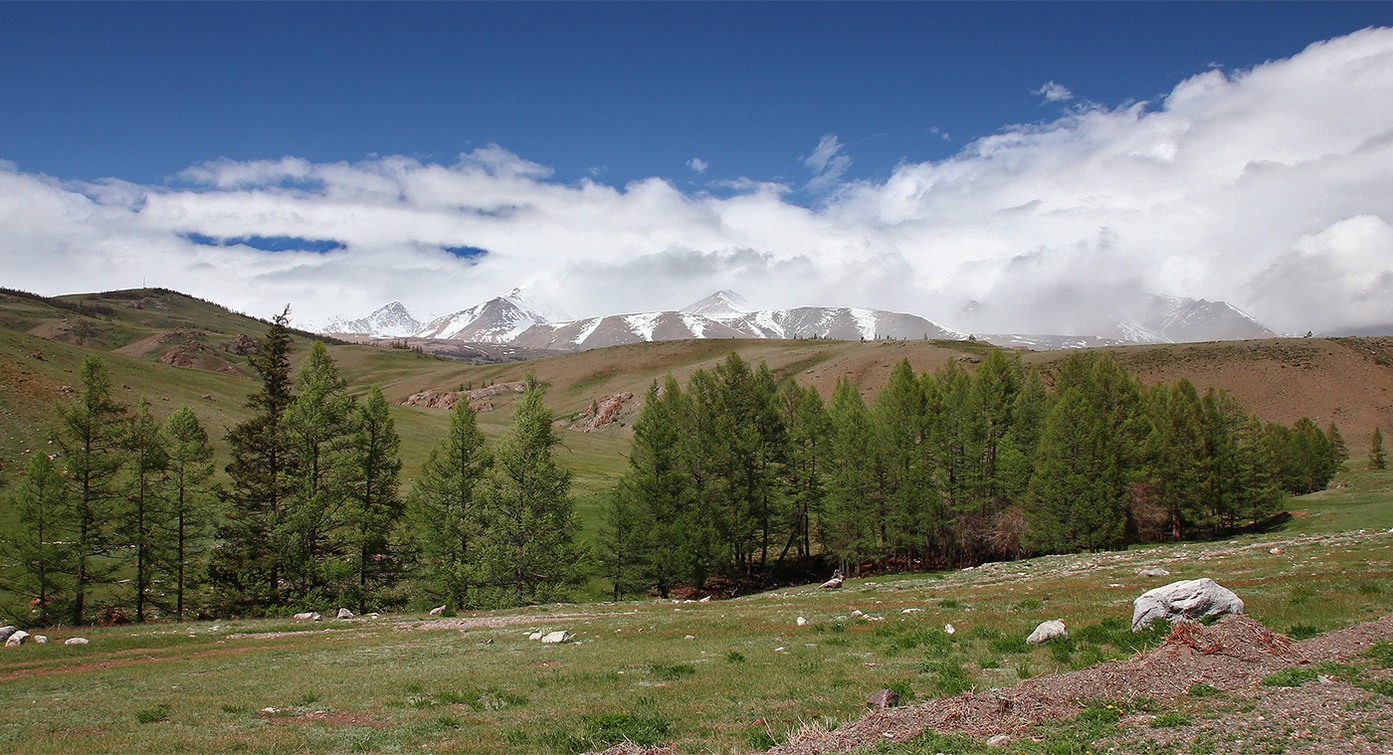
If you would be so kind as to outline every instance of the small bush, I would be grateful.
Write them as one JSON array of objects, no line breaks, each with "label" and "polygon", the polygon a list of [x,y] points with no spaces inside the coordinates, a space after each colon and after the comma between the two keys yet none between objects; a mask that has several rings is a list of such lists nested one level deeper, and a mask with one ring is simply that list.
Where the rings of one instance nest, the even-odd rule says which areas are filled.
[{"label": "small bush", "polygon": [[962,666],[950,661],[938,661],[920,665],[920,672],[931,675],[931,686],[928,693],[934,697],[943,697],[955,695],[972,687],[972,677]]},{"label": "small bush", "polygon": [[887,685],[887,688],[897,693],[900,697],[902,702],[907,701],[913,698],[914,694],[913,688],[911,682],[907,680],[898,680]]},{"label": "small bush", "polygon": [[1262,682],[1262,686],[1287,687],[1298,687],[1317,678],[1317,673],[1314,669],[1298,668],[1288,668],[1274,673],[1266,677]]},{"label": "small bush", "polygon": [[1225,693],[1217,688],[1202,682],[1196,682],[1188,688],[1188,693],[1191,697],[1202,698],[1207,698],[1222,697]]},{"label": "small bush", "polygon": [[1028,679],[1032,677],[1034,672],[1029,661],[1023,661],[1015,667],[1015,671],[1018,678],[1022,680]]},{"label": "small bush", "polygon": [[1043,604],[1040,600],[1034,599],[1027,599],[1019,602],[1014,606],[1016,610],[1020,610],[1025,611],[1042,609]]},{"label": "small bush", "polygon": [[1291,627],[1287,633],[1290,638],[1294,640],[1305,640],[1316,636],[1321,633],[1319,629],[1311,625],[1299,624]]},{"label": "small bush", "polygon": [[666,719],[647,706],[639,706],[648,709],[635,713],[629,712],[589,715],[582,718],[585,739],[598,749],[603,749],[627,741],[643,746],[653,746],[659,744],[667,735],[669,724]]},{"label": "small bush", "polygon": [[1388,678],[1375,680],[1359,680],[1355,682],[1355,686],[1381,695],[1393,697],[1393,679]]},{"label": "small bush", "polygon": [[770,749],[778,745],[776,739],[764,728],[760,727],[749,730],[746,735],[746,742],[751,749],[755,751],[762,751]]},{"label": "small bush", "polygon": [[746,657],[742,653],[732,650],[726,653],[724,658],[727,663],[743,663],[746,661]]},{"label": "small bush", "polygon": [[1376,665],[1382,668],[1393,668],[1393,642],[1376,643],[1365,651],[1364,655],[1372,659]]},{"label": "small bush", "polygon": [[142,724],[146,724],[155,723],[167,720],[170,712],[170,707],[164,703],[153,708],[138,710],[135,714],[137,721]]},{"label": "small bush", "polygon": [[950,598],[945,599],[941,599],[938,604],[939,608],[950,609],[954,609],[959,608],[963,605],[958,600]]},{"label": "small bush", "polygon": [[671,665],[665,664],[655,663],[650,665],[650,671],[655,678],[664,681],[675,681],[687,678],[695,675],[696,671],[694,666],[687,664],[675,664]]},{"label": "small bush", "polygon": [[1113,704],[1096,703],[1082,710],[1077,718],[1080,723],[1090,726],[1108,726],[1117,724],[1120,720],[1124,710]]}]

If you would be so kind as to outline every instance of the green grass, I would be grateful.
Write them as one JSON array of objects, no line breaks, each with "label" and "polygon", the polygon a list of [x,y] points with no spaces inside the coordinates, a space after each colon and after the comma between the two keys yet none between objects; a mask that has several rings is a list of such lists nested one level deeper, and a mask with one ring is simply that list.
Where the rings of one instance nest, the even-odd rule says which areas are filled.
[{"label": "green grass", "polygon": [[[1321,568],[1292,570],[1290,559],[1274,558],[1261,543],[1165,546],[1117,555],[1118,563],[1086,572],[1069,567],[1078,557],[1047,557],[1004,568],[848,581],[840,592],[799,587],[729,601],[677,605],[647,601],[605,605],[553,606],[461,617],[489,616],[518,623],[458,630],[422,630],[389,618],[305,625],[284,619],[81,629],[91,646],[62,646],[75,629],[48,630],[53,642],[0,652],[0,748],[9,753],[72,752],[292,751],[296,752],[397,751],[558,753],[601,749],[618,736],[674,744],[683,752],[742,751],[783,741],[808,722],[837,725],[861,716],[867,695],[881,688],[899,689],[907,702],[1018,683],[1022,678],[1070,670],[1091,659],[1120,658],[1159,642],[1164,632],[1130,633],[1130,601],[1151,583],[1136,575],[1138,559],[1205,559],[1206,568],[1238,579],[1251,616],[1271,626],[1287,626],[1299,610],[1301,623],[1335,628],[1393,611],[1393,597],[1360,592],[1361,580],[1388,580],[1388,535],[1366,535],[1323,550],[1309,545]],[[1062,748],[1100,740],[1116,729],[1106,704],[1133,711],[1136,701],[1108,701],[1040,736]],[[1071,627],[1071,651],[1066,659],[1047,647],[1019,649],[1035,618],[1021,615],[1020,602],[1047,599],[1050,613]],[[544,647],[525,636],[534,629],[568,629],[579,642]],[[1298,603],[1290,587],[1295,578],[1338,600]],[[1332,669],[1314,670],[1375,687],[1377,675]],[[1380,644],[1360,662],[1371,668],[1393,660],[1393,651]],[[1199,705],[1226,704],[1197,685],[1185,699]],[[945,748],[951,737],[902,752],[977,751]],[[847,618],[854,608],[886,617],[881,623]],[[951,594],[970,610],[942,607],[937,596]],[[942,631],[949,621],[960,629],[952,636]],[[1018,570],[1035,577],[1006,578]]]}]

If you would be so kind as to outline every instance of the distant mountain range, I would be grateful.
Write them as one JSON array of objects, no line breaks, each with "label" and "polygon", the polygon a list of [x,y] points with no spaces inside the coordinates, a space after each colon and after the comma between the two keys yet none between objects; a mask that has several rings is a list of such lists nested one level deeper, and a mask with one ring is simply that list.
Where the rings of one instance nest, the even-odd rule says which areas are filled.
[{"label": "distant mountain range", "polygon": [[[517,288],[504,295],[422,324],[401,302],[393,302],[362,318],[335,317],[316,330],[335,336],[426,339],[511,346],[525,349],[575,351],[639,342],[712,338],[822,339],[845,340],[967,339],[969,335],[945,327],[917,315],[862,308],[808,306],[789,309],[751,311],[741,296],[725,289],[678,310],[620,314],[570,320],[551,318],[530,307]],[[1126,313],[1109,312],[1105,319],[1113,324],[1102,332],[1085,334],[1027,334],[979,333],[974,337],[1000,345],[1052,349],[1131,343],[1162,343],[1263,338],[1276,334],[1228,303],[1155,295],[1140,301]]]}]

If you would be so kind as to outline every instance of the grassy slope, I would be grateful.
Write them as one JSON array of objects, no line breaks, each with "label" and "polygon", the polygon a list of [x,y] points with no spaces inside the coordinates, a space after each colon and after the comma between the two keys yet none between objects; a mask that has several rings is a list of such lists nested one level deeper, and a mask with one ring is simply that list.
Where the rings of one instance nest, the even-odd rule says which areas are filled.
[{"label": "grassy slope", "polygon": [[[92,639],[88,647],[28,646],[0,651],[0,745],[6,752],[212,751],[303,752],[566,752],[601,746],[622,736],[674,743],[683,752],[760,750],[807,723],[838,724],[859,716],[869,692],[894,685],[921,699],[971,688],[1010,686],[1027,676],[1083,667],[1158,640],[1128,632],[1132,597],[1167,580],[1213,576],[1243,596],[1250,615],[1272,628],[1326,631],[1393,612],[1393,568],[1387,559],[1393,536],[1385,532],[1318,535],[1352,522],[1393,522],[1393,499],[1378,492],[1393,483],[1393,474],[1357,472],[1344,487],[1293,502],[1313,515],[1294,518],[1287,530],[1225,541],[1044,558],[965,571],[850,581],[841,592],[804,587],[724,602],[674,605],[650,601],[548,607],[462,618],[473,625],[429,630],[401,617],[305,626],[285,620],[49,631],[55,641],[78,634]],[[1075,638],[1068,646],[1029,648],[1021,640],[1040,620],[1064,618]],[[567,629],[578,643],[546,647],[525,638],[532,629]],[[1140,567],[1165,565],[1170,577],[1140,577]],[[1321,509],[1346,510],[1349,520],[1320,517]],[[856,620],[853,609],[884,620]]]}]

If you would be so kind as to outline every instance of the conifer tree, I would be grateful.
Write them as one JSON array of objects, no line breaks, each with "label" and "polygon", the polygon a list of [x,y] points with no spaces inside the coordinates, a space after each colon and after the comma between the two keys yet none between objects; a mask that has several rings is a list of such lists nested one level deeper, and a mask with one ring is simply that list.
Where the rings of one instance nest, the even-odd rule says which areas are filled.
[{"label": "conifer tree", "polygon": [[366,612],[377,592],[396,580],[401,566],[401,556],[394,535],[404,510],[404,504],[400,495],[399,477],[402,464],[399,457],[400,441],[381,390],[374,384],[369,390],[366,400],[354,411],[353,430],[344,466],[347,486],[347,510],[345,518],[352,542],[356,584],[348,596],[355,597],[360,612]]},{"label": "conifer tree", "polygon": [[345,559],[352,547],[346,521],[349,494],[346,483],[349,462],[350,420],[355,402],[347,391],[347,383],[322,342],[314,342],[296,376],[297,394],[286,410],[284,425],[287,449],[295,464],[288,479],[286,503],[275,539],[282,546],[289,579],[299,599],[326,600],[334,585],[348,577]]},{"label": "conifer tree", "polygon": [[197,581],[205,550],[201,545],[210,527],[212,517],[209,504],[209,483],[213,470],[212,462],[213,452],[205,431],[193,411],[187,407],[180,407],[165,421],[162,431],[168,454],[169,487],[173,548],[170,554],[175,580],[175,620],[183,620],[186,608],[186,595],[191,583]]},{"label": "conifer tree", "polygon": [[147,596],[159,565],[165,562],[169,543],[166,536],[169,528],[166,520],[168,509],[165,504],[163,479],[168,469],[169,458],[157,423],[151,414],[149,402],[142,399],[139,408],[128,424],[125,439],[125,448],[129,458],[130,481],[125,514],[120,530],[123,544],[133,546],[135,565],[135,621],[146,621]]},{"label": "conifer tree", "polygon": [[933,506],[932,468],[923,452],[926,430],[926,396],[909,362],[906,358],[896,365],[871,407],[877,442],[866,452],[878,456],[878,467],[883,473],[880,479],[881,491],[875,500],[884,506],[875,516],[884,524],[887,543],[907,559],[925,555]]},{"label": "conifer tree", "polygon": [[605,555],[617,593],[637,589],[638,574],[664,598],[680,580],[694,576],[694,561],[704,559],[700,539],[708,524],[695,521],[691,513],[688,478],[681,459],[687,403],[678,382],[670,374],[661,388],[656,381],[650,385],[634,425],[628,465],[613,495],[605,528]]},{"label": "conifer tree", "polygon": [[226,511],[219,532],[221,547],[215,550],[209,573],[220,591],[225,611],[260,610],[282,603],[285,568],[284,517],[291,488],[289,479],[295,463],[286,437],[285,414],[293,399],[289,357],[292,348],[288,307],[272,323],[250,360],[261,381],[261,389],[249,396],[247,405],[255,415],[233,427],[226,436],[232,459],[226,469],[232,484],[219,492]]},{"label": "conifer tree", "polygon": [[430,453],[409,495],[408,504],[423,538],[424,572],[428,591],[455,609],[481,605],[472,592],[483,580],[479,541],[484,521],[481,485],[491,460],[483,435],[477,425],[477,415],[466,400],[460,399],[450,411],[447,435]]},{"label": "conifer tree", "polygon": [[824,469],[829,449],[830,422],[820,394],[812,387],[801,387],[791,379],[780,386],[779,405],[788,434],[788,452],[785,469],[789,505],[786,526],[788,538],[779,558],[780,562],[791,548],[796,548],[797,555],[804,560],[812,556],[813,532],[820,526],[825,496]]},{"label": "conifer tree", "polygon": [[1201,530],[1212,529],[1218,525],[1208,501],[1211,459],[1208,452],[1199,397],[1192,384],[1183,379],[1173,386],[1159,385],[1152,389],[1148,401],[1152,429],[1146,443],[1146,475],[1158,501],[1167,513],[1171,538],[1179,540],[1194,528]]},{"label": "conifer tree", "polygon": [[32,454],[25,468],[25,474],[8,503],[18,518],[18,526],[5,534],[2,541],[4,554],[8,560],[18,565],[17,572],[5,583],[5,589],[29,599],[32,606],[30,619],[35,626],[51,625],[59,616],[65,601],[71,598],[76,555],[72,537],[67,484],[58,465],[45,453]]},{"label": "conifer tree", "polygon": [[1379,427],[1375,426],[1371,439],[1370,447],[1368,455],[1368,463],[1370,468],[1380,470],[1386,469],[1388,465],[1386,453],[1384,449],[1381,431]]},{"label": "conifer tree", "polygon": [[565,599],[584,578],[586,553],[574,540],[578,527],[570,494],[571,475],[556,464],[553,449],[559,442],[552,425],[553,414],[542,402],[542,389],[530,374],[526,389],[516,408],[509,432],[496,444],[494,460],[483,491],[485,520],[481,541],[482,560],[490,585],[501,590],[499,597],[516,606]]},{"label": "conifer tree", "polygon": [[1126,501],[1109,482],[1111,461],[1102,418],[1081,387],[1072,387],[1058,398],[1043,426],[1031,490],[1031,526],[1026,540],[1035,550],[1043,552],[1064,552],[1077,549],[1095,550],[1121,546],[1126,540]]},{"label": "conifer tree", "polygon": [[843,378],[838,382],[826,409],[831,423],[830,450],[827,466],[827,512],[824,533],[825,547],[839,559],[841,568],[846,574],[854,574],[861,562],[880,554],[878,536],[882,523],[877,516],[880,509],[875,503],[878,488],[874,468],[867,461],[867,450],[875,444],[876,433],[870,413],[861,395],[850,382]]},{"label": "conifer tree", "polygon": [[124,435],[125,408],[111,397],[111,380],[106,364],[96,357],[88,357],[81,367],[81,385],[77,402],[63,412],[59,439],[71,492],[67,497],[70,507],[68,517],[75,545],[72,620],[76,625],[85,619],[87,591],[92,584],[108,577],[120,562],[109,557],[116,554],[118,545],[113,536],[119,517],[119,473],[125,462]]}]

